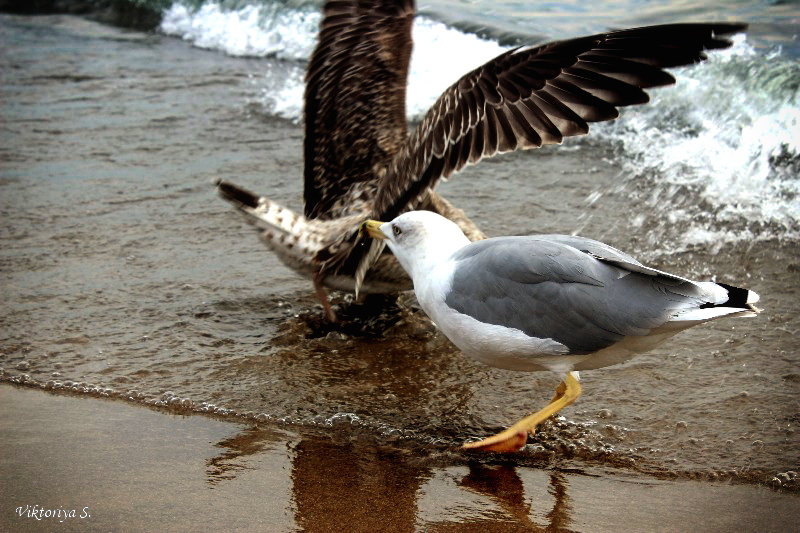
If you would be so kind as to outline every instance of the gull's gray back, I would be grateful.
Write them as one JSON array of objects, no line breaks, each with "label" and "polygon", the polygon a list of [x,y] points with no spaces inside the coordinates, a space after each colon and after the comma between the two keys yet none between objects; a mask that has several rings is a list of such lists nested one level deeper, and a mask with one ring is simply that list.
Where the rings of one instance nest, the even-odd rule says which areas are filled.
[{"label": "gull's gray back", "polygon": [[532,337],[553,339],[569,348],[572,354],[592,353],[613,344],[630,335],[646,335],[650,330],[665,324],[677,310],[696,305],[704,292],[692,282],[651,272],[643,273],[630,270],[648,270],[633,258],[607,245],[589,239],[560,235],[543,235],[524,237],[503,237],[471,243],[454,254],[456,262],[451,288],[446,297],[447,305],[482,322],[518,329]]}]

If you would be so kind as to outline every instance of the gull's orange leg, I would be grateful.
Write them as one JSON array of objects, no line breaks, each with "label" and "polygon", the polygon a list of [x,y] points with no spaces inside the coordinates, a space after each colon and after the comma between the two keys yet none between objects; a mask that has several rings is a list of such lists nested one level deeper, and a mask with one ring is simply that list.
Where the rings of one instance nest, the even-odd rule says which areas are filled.
[{"label": "gull's orange leg", "polygon": [[560,382],[556,389],[554,397],[551,399],[550,403],[553,403],[564,395],[566,391],[566,385],[564,381],[563,381],[561,382]]},{"label": "gull's orange leg", "polygon": [[555,395],[549,404],[541,410],[526,417],[507,429],[493,436],[483,440],[464,444],[461,449],[503,453],[519,451],[526,444],[528,435],[535,431],[536,426],[565,407],[573,403],[581,395],[581,387],[577,378],[577,373],[569,372],[563,381],[557,387]]}]

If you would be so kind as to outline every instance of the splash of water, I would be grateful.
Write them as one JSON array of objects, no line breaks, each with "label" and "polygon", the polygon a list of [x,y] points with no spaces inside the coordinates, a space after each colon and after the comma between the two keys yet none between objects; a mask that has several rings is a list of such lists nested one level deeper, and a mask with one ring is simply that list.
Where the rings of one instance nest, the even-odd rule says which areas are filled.
[{"label": "splash of water", "polygon": [[595,131],[619,144],[626,175],[625,184],[633,198],[654,208],[654,215],[668,225],[678,223],[684,246],[796,235],[800,232],[800,106],[800,64],[785,59],[778,50],[764,57],[747,44],[743,36],[737,36],[733,47],[721,53],[711,54],[707,63],[676,70],[677,86],[655,92],[652,103],[626,113],[615,123],[598,125]]}]

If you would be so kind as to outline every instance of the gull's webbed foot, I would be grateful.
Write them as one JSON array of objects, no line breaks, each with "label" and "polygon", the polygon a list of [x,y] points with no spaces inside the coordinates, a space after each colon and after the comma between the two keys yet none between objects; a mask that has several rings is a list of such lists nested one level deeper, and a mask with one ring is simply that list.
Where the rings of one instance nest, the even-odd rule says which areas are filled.
[{"label": "gull's webbed foot", "polygon": [[534,433],[536,426],[563,408],[573,403],[580,396],[581,388],[577,378],[577,373],[570,372],[556,390],[555,396],[545,408],[524,418],[509,428],[495,435],[477,442],[463,444],[462,449],[475,451],[488,452],[507,453],[520,451],[526,444],[528,435]]}]

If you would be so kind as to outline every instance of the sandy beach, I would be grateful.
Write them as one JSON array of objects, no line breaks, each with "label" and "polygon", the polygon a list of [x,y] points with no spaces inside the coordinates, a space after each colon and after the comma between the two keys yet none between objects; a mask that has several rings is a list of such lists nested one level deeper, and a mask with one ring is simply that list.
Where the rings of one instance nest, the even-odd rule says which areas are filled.
[{"label": "sandy beach", "polygon": [[[265,111],[258,73],[286,68],[279,60],[229,57],[160,34],[126,31],[70,16],[29,17],[0,14],[0,217],[0,280],[3,296],[0,317],[0,528],[4,531],[294,531],[507,531],[530,530],[599,531],[788,531],[800,520],[800,438],[800,312],[800,247],[793,229],[762,221],[741,227],[731,222],[717,233],[753,236],[702,243],[685,239],[725,213],[677,187],[682,209],[659,210],[671,197],[648,181],[628,181],[616,148],[590,136],[556,149],[503,156],[470,168],[439,189],[492,235],[577,232],[627,250],[653,266],[685,275],[748,286],[761,294],[762,315],[699,327],[624,365],[582,374],[585,394],[557,420],[545,424],[522,453],[505,458],[460,453],[460,443],[498,430],[547,402],[559,377],[494,370],[464,358],[426,319],[409,294],[394,301],[353,305],[346,295],[333,295],[342,324],[325,324],[309,281],[295,275],[263,248],[249,226],[213,193],[212,179],[226,177],[297,209],[301,202],[302,128]],[[75,518],[37,517],[35,509],[75,511]]]},{"label": "sandy beach", "polygon": [[796,523],[800,502],[796,494],[784,494],[764,487],[717,482],[665,481],[611,469],[545,469],[516,466],[511,462],[460,461],[455,464],[426,460],[396,448],[340,440],[323,433],[264,425],[238,424],[201,416],[179,416],[112,401],[51,394],[5,385],[0,388],[2,450],[19,450],[6,456],[0,467],[3,484],[0,525],[4,531],[296,531],[675,531],[698,528],[707,531],[790,531]]}]

